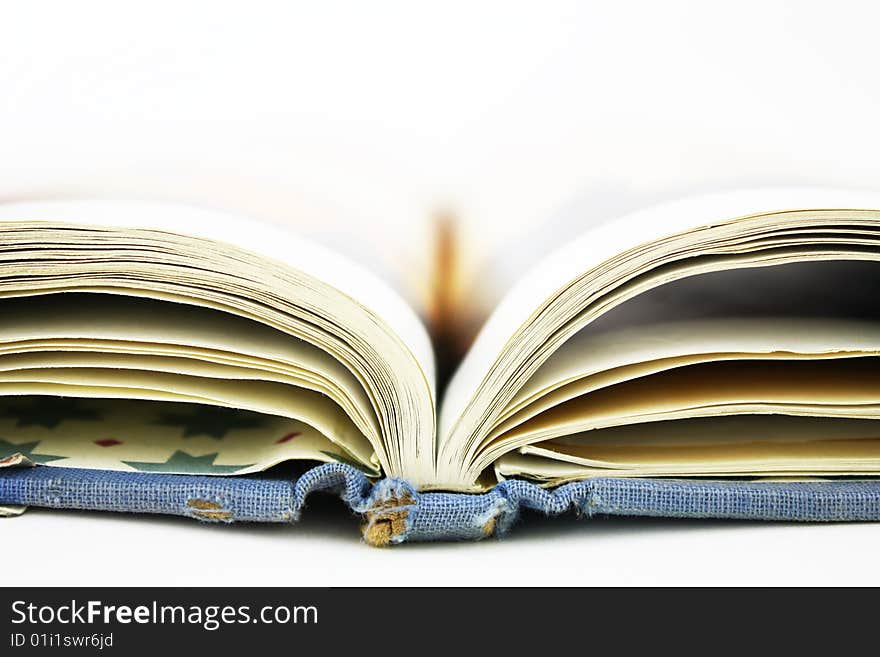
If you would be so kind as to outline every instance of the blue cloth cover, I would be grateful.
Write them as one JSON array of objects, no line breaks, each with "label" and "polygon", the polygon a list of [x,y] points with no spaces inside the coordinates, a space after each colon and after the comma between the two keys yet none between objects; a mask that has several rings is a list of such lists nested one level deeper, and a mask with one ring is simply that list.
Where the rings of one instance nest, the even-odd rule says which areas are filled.
[{"label": "blue cloth cover", "polygon": [[548,491],[526,481],[508,480],[483,495],[416,491],[404,481],[389,478],[374,484],[359,471],[344,464],[326,464],[312,468],[293,480],[264,476],[227,477],[133,473],[40,466],[0,469],[0,504],[54,508],[183,515],[209,522],[297,522],[311,493],[321,491],[337,493],[350,508],[364,517],[363,534],[369,544],[380,545],[429,540],[476,539],[507,533],[523,508],[554,515],[571,512],[588,519],[595,515],[653,516],[800,521],[880,521],[880,480],[848,480],[813,482],[767,482],[602,478],[570,483]]}]

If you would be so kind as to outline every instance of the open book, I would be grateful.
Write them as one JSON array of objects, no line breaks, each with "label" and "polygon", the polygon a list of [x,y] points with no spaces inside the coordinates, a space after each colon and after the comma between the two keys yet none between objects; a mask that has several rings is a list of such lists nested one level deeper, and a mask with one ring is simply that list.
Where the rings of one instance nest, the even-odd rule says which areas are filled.
[{"label": "open book", "polygon": [[[523,267],[495,308],[478,308],[478,286],[451,292],[444,283],[457,278],[453,240],[441,238],[436,281],[424,281],[434,305],[413,305],[394,279],[382,278],[356,261],[277,226],[182,206],[109,200],[0,203],[0,458],[17,455],[46,466],[158,473],[237,475],[258,472],[289,460],[348,462],[371,476],[401,477],[422,490],[480,491],[505,478],[524,478],[547,485],[593,477],[795,477],[880,475],[880,195],[804,189],[732,193],[687,200],[600,222],[556,251]],[[437,370],[455,371],[448,383],[437,386]],[[474,318],[483,326],[474,337],[463,328]],[[454,347],[467,344],[459,362]]]}]

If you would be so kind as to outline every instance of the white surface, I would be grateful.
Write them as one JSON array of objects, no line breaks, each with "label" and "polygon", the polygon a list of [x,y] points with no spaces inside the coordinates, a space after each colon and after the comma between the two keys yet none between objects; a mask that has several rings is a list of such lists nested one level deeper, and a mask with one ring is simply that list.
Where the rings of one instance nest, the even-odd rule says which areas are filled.
[{"label": "white surface", "polygon": [[372,548],[359,541],[358,519],[348,515],[342,506],[324,503],[307,508],[303,524],[296,526],[203,525],[186,518],[147,519],[100,513],[29,511],[20,517],[0,520],[0,538],[8,554],[21,559],[21,566],[4,570],[3,585],[243,585],[290,586],[397,585],[405,586],[446,585],[879,585],[877,555],[880,550],[880,524],[819,525],[647,519],[597,519],[585,521],[570,517],[549,519],[530,516],[505,539],[471,543],[403,545],[385,549]]},{"label": "white surface", "polygon": [[427,267],[422,246],[429,212],[441,205],[459,212],[471,243],[496,251],[495,262],[518,270],[522,263],[499,245],[525,240],[530,248],[549,247],[572,237],[555,218],[576,216],[574,227],[688,193],[757,185],[811,185],[877,188],[880,100],[875,41],[880,8],[870,0],[842,2],[758,0],[719,4],[697,0],[594,2],[555,0],[529,2],[449,0],[430,2],[181,2],[163,0],[135,5],[99,0],[76,2],[36,0],[0,9],[0,199],[93,195],[188,201],[300,226],[368,261],[414,270]]},{"label": "white surface", "polygon": [[[379,262],[389,252],[397,265],[418,268],[426,215],[439,203],[459,210],[471,238],[484,245],[526,237],[531,248],[549,247],[571,237],[571,218],[583,223],[687,193],[753,185],[813,185],[878,188],[880,92],[876,40],[880,6],[873,2],[558,2],[181,3],[49,2],[6,3],[0,13],[0,200],[77,195],[186,201],[320,229],[327,243],[355,243],[359,258]],[[784,526],[650,521],[544,522],[522,528],[507,541],[373,551],[357,542],[356,520],[337,514],[298,528],[202,527],[191,522],[35,511],[0,524],[0,544],[22,560],[3,583],[171,584],[221,582],[281,584],[444,583],[878,583],[879,525]],[[520,267],[505,249],[504,265]]]}]

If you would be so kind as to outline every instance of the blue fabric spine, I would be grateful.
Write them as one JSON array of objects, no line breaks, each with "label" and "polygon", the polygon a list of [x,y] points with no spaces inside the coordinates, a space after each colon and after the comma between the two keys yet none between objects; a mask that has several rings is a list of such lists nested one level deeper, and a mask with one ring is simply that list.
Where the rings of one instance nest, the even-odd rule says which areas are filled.
[{"label": "blue fabric spine", "polygon": [[524,508],[551,515],[574,513],[586,518],[598,515],[653,516],[801,521],[880,521],[880,480],[847,480],[812,482],[759,482],[604,478],[575,482],[548,491],[526,481],[506,480],[485,494],[419,493],[404,481],[389,478],[373,484],[360,471],[340,463],[316,466],[293,481],[266,477],[230,477],[129,473],[42,466],[0,469],[0,504],[54,508],[182,515],[208,522],[297,522],[311,494],[320,491],[336,493],[356,512],[364,516],[363,533],[368,543],[382,545],[421,540],[479,539],[508,532]]}]

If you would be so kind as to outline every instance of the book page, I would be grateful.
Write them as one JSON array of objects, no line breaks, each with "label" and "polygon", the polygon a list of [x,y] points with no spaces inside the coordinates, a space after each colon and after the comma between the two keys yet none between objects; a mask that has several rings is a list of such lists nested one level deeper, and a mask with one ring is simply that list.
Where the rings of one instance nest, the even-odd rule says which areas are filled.
[{"label": "book page", "polygon": [[[323,436],[366,467],[373,467],[375,455],[366,436],[379,440],[378,423],[362,387],[346,368],[313,345],[240,317],[190,305],[125,296],[71,293],[0,299],[0,309],[8,319],[0,329],[0,381],[24,381],[33,393],[39,383],[52,383],[54,393],[64,393],[57,384],[77,385],[78,394],[90,397],[109,395],[108,387],[133,391],[140,373],[147,372],[162,383],[141,384],[141,393],[131,392],[134,398],[148,399],[161,392],[160,398],[196,400],[218,404],[216,411],[220,416],[230,407],[284,416],[310,425],[310,432]],[[284,404],[275,403],[264,393],[255,399],[256,382],[271,382],[292,388],[287,392],[279,387]],[[79,386],[90,378],[78,379],[74,372],[101,372],[102,386]],[[303,398],[303,388],[321,394]],[[155,373],[166,373],[160,380]]]},{"label": "book page", "polygon": [[593,227],[566,246],[545,257],[541,262],[529,265],[525,273],[510,289],[488,319],[466,357],[456,372],[445,395],[440,415],[440,430],[441,440],[451,432],[497,357],[513,334],[556,292],[584,273],[594,269],[631,248],[663,237],[710,224],[714,219],[721,220],[748,215],[757,212],[782,211],[800,208],[880,208],[880,195],[868,192],[803,188],[758,190],[715,194],[673,202],[608,220]]},{"label": "book page", "polygon": [[[414,481],[430,478],[434,468],[433,360],[427,335],[413,312],[391,289],[344,258],[272,227],[259,227],[217,213],[153,204],[102,202],[0,205],[0,230],[5,235],[0,250],[8,275],[0,284],[0,298],[48,296],[48,308],[65,295],[95,295],[127,301],[129,307],[109,308],[103,319],[86,315],[70,326],[65,315],[58,323],[55,335],[24,325],[11,338],[10,358],[17,348],[46,356],[39,366],[4,371],[4,389],[19,394],[53,394],[198,402],[285,417],[305,422],[367,466],[377,461],[388,474],[408,472]],[[113,317],[135,307],[131,298],[142,304],[159,303],[190,307],[188,311],[157,312],[157,318],[139,327],[136,309],[127,326]],[[72,366],[75,357],[58,355],[63,347],[81,349],[80,362]],[[185,317],[164,335],[163,326],[175,323],[174,313]],[[15,368],[24,355],[9,360]],[[236,341],[245,335],[240,353]]]},{"label": "book page", "polygon": [[799,262],[771,267],[723,270],[677,280],[651,289],[603,314],[557,349],[516,395],[519,400],[581,377],[631,364],[691,354],[784,352],[814,354],[826,352],[872,350],[880,342],[876,319],[880,318],[880,307],[873,302],[880,293],[880,263],[848,260]]},{"label": "book page", "polygon": [[268,223],[248,220],[226,213],[168,203],[120,201],[66,200],[10,203],[0,203],[0,221],[51,220],[100,226],[159,230],[229,243],[261,256],[301,270],[323,281],[370,308],[397,332],[425,371],[426,381],[433,386],[434,376],[433,355],[429,339],[423,325],[413,310],[389,284],[357,263],[317,243],[308,241],[294,232]]},{"label": "book page", "polygon": [[[52,351],[142,354],[197,359],[203,362],[223,363],[250,368],[265,375],[274,372],[295,378],[300,386],[309,380],[324,382],[322,391],[340,404],[350,399],[358,408],[351,413],[359,415],[377,431],[376,419],[364,390],[352,373],[338,361],[308,342],[239,316],[189,304],[120,295],[64,293],[60,294],[0,298],[0,311],[8,319],[0,325],[0,354]],[[332,386],[336,392],[325,387]]]},{"label": "book page", "polygon": [[[560,358],[558,368],[552,365],[553,354],[592,324],[619,311],[636,310],[636,314],[607,327],[610,334],[648,323],[658,305],[639,308],[641,296],[715,273],[754,270],[756,282],[798,263],[870,261],[880,258],[876,226],[880,197],[843,192],[780,190],[685,201],[638,213],[591,232],[546,260],[523,279],[491,318],[451,384],[441,415],[440,470],[461,460],[470,463],[466,480],[472,481],[507,449],[571,432],[623,422],[628,409],[603,409],[599,425],[590,411],[575,412],[576,401],[562,393],[577,379],[588,393],[594,386],[615,384],[614,377],[638,376],[700,360],[694,352],[638,363],[639,354],[627,354],[627,345],[608,346],[621,355],[621,364],[601,376],[611,377],[603,383],[589,374],[580,379],[573,372],[593,357],[584,352],[581,362]],[[773,398],[759,399],[760,395],[706,403],[699,412],[688,406],[684,392],[675,399],[684,407],[646,412],[642,419],[668,419],[676,413],[776,412]],[[756,353],[806,353],[819,344],[811,338],[799,346],[792,340],[757,346]],[[524,409],[544,392],[555,395],[558,388],[562,403],[533,417]],[[771,294],[773,286],[749,284],[749,290],[769,292],[764,304],[787,311],[800,301]],[[792,401],[783,412],[823,415],[826,408]],[[846,355],[848,347],[825,335],[821,349]],[[738,358],[739,346],[709,355],[704,360]],[[832,276],[822,289],[834,291],[852,279]],[[829,310],[850,291],[846,290],[827,305]],[[693,303],[694,294],[681,294],[681,300]],[[499,350],[491,358],[481,345]],[[861,294],[870,306],[876,294]],[[713,222],[710,217],[722,217],[722,207],[731,213]],[[711,287],[704,291],[704,300],[712,297]],[[532,377],[545,378],[530,388]],[[585,399],[604,392],[584,394]],[[513,413],[528,413],[514,419]]]},{"label": "book page", "polygon": [[694,276],[656,287],[606,312],[557,349],[516,394],[493,430],[493,436],[559,403],[596,389],[667,369],[702,362],[748,358],[836,357],[875,354],[880,348],[880,331],[877,327],[878,264],[867,261],[815,261],[780,265],[770,268],[735,269]]},{"label": "book page", "polygon": [[645,425],[634,425],[594,431],[523,447],[519,453],[543,459],[530,464],[533,468],[550,460],[586,468],[588,476],[748,476],[787,473],[800,476],[843,474],[872,474],[880,472],[880,422],[872,420],[747,415],[743,416],[664,421]]},{"label": "book page", "polygon": [[880,413],[880,360],[874,357],[818,360],[742,360],[705,363],[674,369],[595,391],[563,403],[511,429],[495,440],[511,440],[529,435],[544,440],[588,430],[647,421],[732,414],[771,413],[802,415],[854,417],[872,417]]}]

